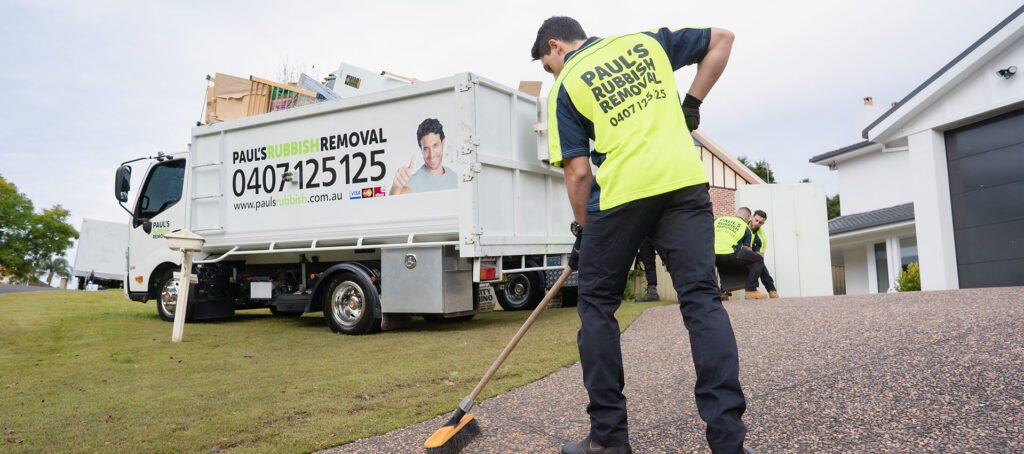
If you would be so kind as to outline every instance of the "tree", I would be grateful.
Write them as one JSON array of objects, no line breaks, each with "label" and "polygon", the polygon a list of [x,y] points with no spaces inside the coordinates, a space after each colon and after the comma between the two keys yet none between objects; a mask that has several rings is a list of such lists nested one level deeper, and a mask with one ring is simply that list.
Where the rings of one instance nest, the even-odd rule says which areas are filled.
[{"label": "tree", "polygon": [[29,230],[33,209],[31,201],[23,194],[19,193],[16,186],[0,176],[0,267],[5,275],[21,280],[33,274],[34,269],[27,260],[24,250],[24,240]]},{"label": "tree", "polygon": [[55,256],[61,256],[72,245],[73,239],[78,238],[78,232],[67,222],[70,212],[59,204],[36,214],[32,203],[25,194],[19,193],[15,185],[0,176],[0,266],[4,275],[10,276],[17,281],[29,281],[35,278],[38,270]]},{"label": "tree", "polygon": [[308,65],[303,62],[295,62],[291,61],[287,58],[285,58],[275,72],[273,76],[274,79],[284,84],[292,84],[298,81],[302,73],[306,73],[316,81],[319,73],[316,69],[315,65]]},{"label": "tree", "polygon": [[741,156],[736,159],[767,183],[776,183],[776,180],[768,162],[762,159],[752,163],[746,156]]},{"label": "tree", "polygon": [[828,219],[830,220],[837,217],[841,216],[840,203],[840,194],[836,194],[831,197],[826,196],[826,203]]},{"label": "tree", "polygon": [[46,260],[38,271],[42,273],[48,274],[45,281],[48,285],[52,280],[55,274],[58,276],[70,279],[71,273],[69,264],[66,258],[62,257],[56,257],[49,260]]}]

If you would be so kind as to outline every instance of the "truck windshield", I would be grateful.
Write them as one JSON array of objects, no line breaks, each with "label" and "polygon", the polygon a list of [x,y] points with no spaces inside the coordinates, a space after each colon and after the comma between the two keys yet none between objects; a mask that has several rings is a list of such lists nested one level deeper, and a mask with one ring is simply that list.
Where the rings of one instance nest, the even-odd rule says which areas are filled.
[{"label": "truck windshield", "polygon": [[185,159],[174,160],[154,166],[145,184],[139,200],[137,215],[138,219],[150,219],[172,206],[180,200],[182,191],[185,167]]}]

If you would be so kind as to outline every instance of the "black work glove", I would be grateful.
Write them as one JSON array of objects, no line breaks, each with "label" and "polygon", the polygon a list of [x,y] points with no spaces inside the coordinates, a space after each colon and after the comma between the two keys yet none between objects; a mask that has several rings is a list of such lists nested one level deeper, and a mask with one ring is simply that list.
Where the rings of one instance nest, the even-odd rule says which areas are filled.
[{"label": "black work glove", "polygon": [[682,109],[687,126],[691,132],[699,128],[700,116],[699,109],[702,101],[687,93],[682,103]]},{"label": "black work glove", "polygon": [[569,267],[574,271],[579,270],[579,252],[581,248],[581,239],[582,235],[577,236],[572,248],[571,254],[570,254],[568,262]]}]

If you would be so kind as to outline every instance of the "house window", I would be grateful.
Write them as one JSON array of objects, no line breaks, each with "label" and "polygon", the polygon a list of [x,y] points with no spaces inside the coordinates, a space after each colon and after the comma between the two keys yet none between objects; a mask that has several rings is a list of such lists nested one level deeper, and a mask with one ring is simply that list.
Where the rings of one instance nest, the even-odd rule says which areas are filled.
[{"label": "house window", "polygon": [[889,287],[889,279],[886,243],[883,242],[874,244],[874,254],[877,289],[878,293],[884,293],[888,291]]},{"label": "house window", "polygon": [[905,271],[910,263],[919,261],[916,241],[916,237],[908,237],[906,238],[900,238],[899,241],[901,268]]}]

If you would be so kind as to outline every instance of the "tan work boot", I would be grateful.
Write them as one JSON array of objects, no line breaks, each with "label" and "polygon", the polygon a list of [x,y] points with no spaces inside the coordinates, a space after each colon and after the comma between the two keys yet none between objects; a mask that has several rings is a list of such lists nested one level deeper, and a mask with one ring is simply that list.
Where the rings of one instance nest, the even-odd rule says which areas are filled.
[{"label": "tan work boot", "polygon": [[757,290],[747,290],[745,293],[745,298],[748,299],[756,299],[754,300],[766,299],[768,296],[764,293]]},{"label": "tan work boot", "polygon": [[723,292],[722,294],[721,292],[720,299],[722,301],[729,301],[731,296],[731,293],[729,292]]},{"label": "tan work boot", "polygon": [[780,297],[777,291],[771,291],[769,292],[769,296],[771,299],[775,299],[780,298]]}]

